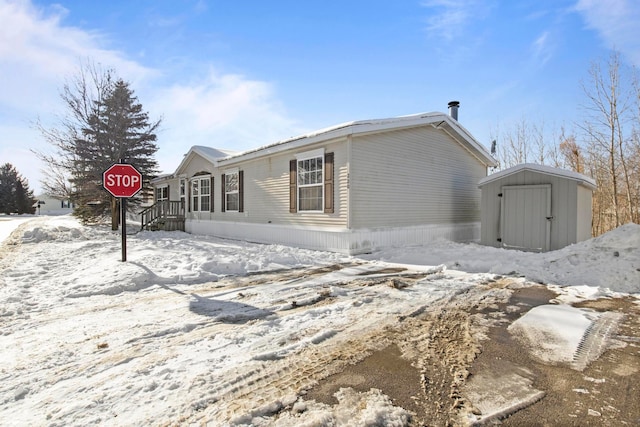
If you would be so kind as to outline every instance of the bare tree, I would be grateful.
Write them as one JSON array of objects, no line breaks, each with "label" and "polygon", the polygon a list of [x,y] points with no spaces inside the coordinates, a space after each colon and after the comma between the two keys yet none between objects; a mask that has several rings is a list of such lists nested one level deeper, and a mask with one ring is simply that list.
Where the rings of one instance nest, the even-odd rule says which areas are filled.
[{"label": "bare tree", "polygon": [[582,149],[578,145],[574,136],[570,136],[566,138],[565,137],[559,145],[559,150],[563,157],[565,161],[564,163],[569,169],[579,173],[584,173],[584,158],[582,154]]},{"label": "bare tree", "polygon": [[45,178],[40,182],[45,192],[53,197],[64,198],[72,198],[74,189],[70,181],[77,168],[76,161],[75,147],[83,129],[90,127],[91,117],[98,113],[99,105],[104,99],[113,83],[114,70],[108,69],[104,70],[92,61],[81,62],[78,72],[66,81],[60,94],[66,114],[58,119],[58,123],[50,127],[37,120],[36,127],[50,145],[53,151],[32,151],[47,167],[42,171]]},{"label": "bare tree", "polygon": [[599,177],[608,188],[602,190],[600,196],[607,194],[608,204],[603,200],[598,201],[597,205],[602,209],[612,210],[603,217],[612,217],[612,223],[604,227],[605,231],[618,226],[625,222],[632,220],[635,207],[633,203],[632,190],[628,162],[628,143],[625,126],[630,112],[630,100],[627,92],[623,88],[627,81],[622,81],[620,57],[619,52],[613,52],[606,63],[606,69],[602,69],[599,63],[593,63],[589,71],[589,83],[582,83],[582,88],[587,100],[583,106],[586,115],[583,123],[579,125],[584,132],[590,147],[591,161],[594,167],[602,167],[606,164],[607,177],[606,182],[600,170],[594,171],[594,176]]}]

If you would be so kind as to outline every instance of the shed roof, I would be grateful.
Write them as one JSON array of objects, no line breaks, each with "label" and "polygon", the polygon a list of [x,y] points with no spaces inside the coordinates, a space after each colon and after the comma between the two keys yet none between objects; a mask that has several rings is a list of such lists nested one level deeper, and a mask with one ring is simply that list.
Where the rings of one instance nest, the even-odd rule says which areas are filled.
[{"label": "shed roof", "polygon": [[577,181],[581,185],[583,185],[593,190],[597,188],[595,180],[585,175],[572,171],[543,165],[528,163],[523,163],[490,175],[480,180],[478,184],[479,187],[502,178],[524,171],[528,171],[561,177]]}]

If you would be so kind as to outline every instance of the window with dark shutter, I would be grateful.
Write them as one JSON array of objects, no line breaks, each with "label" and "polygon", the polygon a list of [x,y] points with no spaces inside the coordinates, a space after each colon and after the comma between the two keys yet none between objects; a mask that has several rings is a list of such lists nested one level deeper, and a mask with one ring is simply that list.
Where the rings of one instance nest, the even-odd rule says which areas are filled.
[{"label": "window with dark shutter", "polygon": [[223,176],[224,182],[224,204],[226,212],[241,212],[240,200],[241,188],[241,178],[243,178],[242,171],[235,169],[227,171]]}]

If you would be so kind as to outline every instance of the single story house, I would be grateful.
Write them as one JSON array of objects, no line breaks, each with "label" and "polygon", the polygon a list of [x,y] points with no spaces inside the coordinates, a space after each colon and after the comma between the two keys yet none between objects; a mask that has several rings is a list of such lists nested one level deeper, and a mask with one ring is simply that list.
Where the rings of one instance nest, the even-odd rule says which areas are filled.
[{"label": "single story house", "polygon": [[62,215],[69,214],[73,212],[74,206],[72,202],[68,199],[62,199],[55,197],[50,196],[46,194],[41,194],[36,197],[36,214],[43,215]]},{"label": "single story house", "polygon": [[[480,191],[476,185],[496,162],[486,149],[457,120],[457,103],[449,103],[453,114],[429,113],[392,118],[349,122],[241,153],[236,153],[195,145],[186,154],[174,173],[153,180],[157,202],[151,210],[168,212],[183,223],[186,232],[257,242],[271,243],[351,254],[366,253],[381,247],[416,244],[438,238],[445,238],[456,241],[478,241],[480,231]],[[143,227],[153,226],[162,215],[156,213],[143,220]]]},{"label": "single story house", "polygon": [[481,244],[490,246],[542,252],[559,249],[568,245],[591,238],[592,214],[592,191],[597,187],[594,180],[580,173],[536,164],[521,164],[480,179],[479,186],[482,192],[481,213]]}]

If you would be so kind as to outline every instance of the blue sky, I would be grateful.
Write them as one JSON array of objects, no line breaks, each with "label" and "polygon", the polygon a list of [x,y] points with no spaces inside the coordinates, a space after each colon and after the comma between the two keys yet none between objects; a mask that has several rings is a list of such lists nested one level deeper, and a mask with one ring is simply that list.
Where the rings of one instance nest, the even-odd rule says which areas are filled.
[{"label": "blue sky", "polygon": [[403,0],[337,1],[180,0],[92,1],[0,0],[0,163],[11,162],[38,192],[41,166],[29,150],[47,150],[47,146],[31,124],[37,119],[54,125],[56,115],[65,113],[58,95],[66,79],[77,73],[80,62],[88,58],[113,69],[130,84],[152,118],[163,117],[157,157],[163,172],[172,172],[190,146],[197,144],[235,150],[251,149],[299,134],[348,121],[388,117],[434,111],[447,112],[447,101],[460,100],[459,121],[486,147],[497,133],[524,119],[531,123],[544,123],[547,130],[563,126],[571,130],[580,118],[579,106],[586,102],[579,82],[587,80],[590,63],[606,60],[612,47],[620,51],[625,64],[640,67],[640,3],[636,0]]}]

